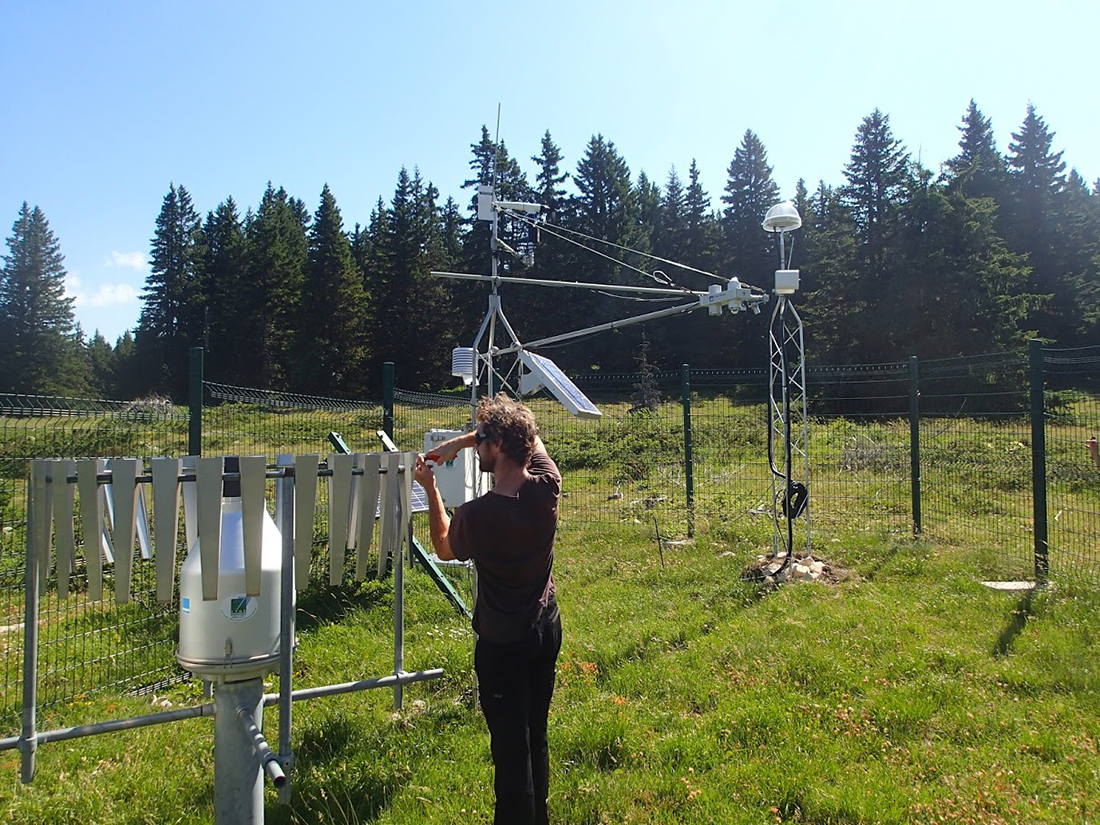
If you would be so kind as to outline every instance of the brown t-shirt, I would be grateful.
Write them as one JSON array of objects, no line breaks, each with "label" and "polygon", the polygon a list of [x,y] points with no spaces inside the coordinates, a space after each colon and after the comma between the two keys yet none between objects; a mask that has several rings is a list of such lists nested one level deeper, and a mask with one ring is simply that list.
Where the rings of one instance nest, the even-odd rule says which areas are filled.
[{"label": "brown t-shirt", "polygon": [[448,532],[450,548],[457,559],[476,561],[478,574],[478,591],[473,623],[474,629],[486,640],[502,643],[521,640],[532,629],[555,591],[552,570],[555,535],[562,478],[553,460],[544,452],[535,452],[526,468],[532,478],[526,481],[514,497],[490,492],[460,506],[455,513]]}]

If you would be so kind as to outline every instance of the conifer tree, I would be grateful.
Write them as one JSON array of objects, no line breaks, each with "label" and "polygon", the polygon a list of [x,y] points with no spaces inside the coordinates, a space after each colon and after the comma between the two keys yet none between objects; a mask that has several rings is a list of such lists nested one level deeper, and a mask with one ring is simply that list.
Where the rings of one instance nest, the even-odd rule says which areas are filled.
[{"label": "conifer tree", "polygon": [[[442,386],[450,375],[451,352],[470,331],[460,325],[460,317],[451,311],[455,303],[453,291],[454,282],[440,279],[431,275],[431,271],[450,270],[456,261],[454,246],[457,239],[447,237],[445,230],[444,211],[438,206],[439,190],[429,181],[423,186],[418,205],[424,240],[416,274],[416,302],[412,310],[415,322],[421,327],[422,335],[419,349],[421,385],[430,388]],[[447,199],[452,208],[457,208],[452,199]]]},{"label": "conifer tree", "polygon": [[443,282],[429,274],[434,269],[450,269],[453,263],[446,250],[437,200],[439,191],[429,182],[425,183],[417,169],[411,174],[402,167],[391,204],[383,214],[381,203],[372,218],[372,233],[375,252],[385,264],[369,274],[376,297],[373,350],[379,362],[392,361],[399,365],[404,386],[439,388],[449,373],[450,351],[458,342],[455,337],[466,332],[466,324],[452,310],[451,292]]},{"label": "conifer tree", "polygon": [[366,262],[369,260],[372,243],[372,240],[367,229],[356,222],[349,237],[351,254],[354,261],[361,274],[365,273]]},{"label": "conifer tree", "polygon": [[73,322],[73,300],[65,292],[66,271],[60,245],[41,209],[24,202],[13,225],[0,275],[0,379],[0,390],[30,393],[56,394],[76,391],[84,386],[85,378],[78,332]]},{"label": "conifer tree", "polygon": [[1007,175],[1007,167],[1004,157],[997,151],[990,119],[985,117],[972,98],[959,130],[962,134],[959,143],[959,153],[945,163],[949,181],[967,197],[989,197],[1001,202],[1006,196],[1005,187]]},{"label": "conifer tree", "polygon": [[[804,229],[812,226],[816,218],[813,198],[808,190],[804,179],[799,178],[796,184],[795,194],[791,201],[802,218]],[[799,268],[802,261],[806,259],[807,248],[805,248],[808,242],[804,241],[791,250],[790,257],[792,268]]]},{"label": "conifer tree", "polygon": [[[560,231],[551,227],[571,224],[570,206],[564,185],[571,175],[560,168],[564,157],[547,130],[540,141],[540,153],[531,158],[537,165],[533,199],[544,207],[539,219],[548,224],[546,231],[526,225],[527,233],[523,250],[533,257],[532,265],[512,274],[525,274],[538,279],[562,279],[575,272],[577,249],[555,237]],[[519,335],[526,340],[533,340],[559,332],[568,325],[575,296],[566,299],[558,290],[539,288],[509,288],[506,308],[507,316]],[[478,291],[475,304],[481,311],[484,307],[484,289]],[[480,322],[479,317],[470,322]]]},{"label": "conifer tree", "polygon": [[380,197],[371,211],[367,224],[351,242],[352,254],[361,277],[365,302],[365,314],[373,322],[368,324],[366,333],[368,356],[364,376],[367,387],[372,391],[381,385],[382,362],[388,358],[378,349],[378,331],[385,318],[384,304],[387,298],[385,284],[389,274],[388,217],[385,202]]},{"label": "conifer tree", "polygon": [[[772,179],[772,167],[768,164],[766,148],[758,136],[750,128],[745,133],[727,169],[727,179],[721,200],[724,205],[719,223],[719,230],[722,240],[719,253],[714,256],[711,271],[716,271],[725,279],[736,277],[742,281],[769,289],[777,263],[773,238],[762,230],[761,223],[768,209],[779,200],[778,187]],[[763,324],[745,314],[736,320],[698,326],[694,338],[700,342],[690,360],[695,363],[719,353],[726,366],[756,366],[766,363],[767,349],[764,345]]]},{"label": "conifer tree", "polygon": [[[468,187],[495,182],[497,199],[540,203],[550,208],[544,215],[553,225],[568,222],[569,203],[563,199],[564,192],[561,185],[568,176],[560,172],[561,154],[548,131],[542,137],[540,154],[532,158],[538,165],[535,188],[530,185],[525,174],[502,141],[498,144],[489,139],[487,130],[483,125],[481,142],[471,146],[474,156],[469,164],[477,175],[463,185]],[[496,252],[498,274],[521,277],[556,278],[571,270],[572,251],[559,241],[533,228],[528,221],[502,215],[498,225],[499,238],[518,254],[513,255],[499,247]],[[559,295],[544,289],[508,287],[504,309],[513,327],[527,340],[545,335],[547,329],[560,329],[557,323],[564,309]],[[486,288],[482,283],[452,282],[446,286],[455,308],[450,313],[455,344],[469,345],[485,312]],[[463,271],[487,275],[492,268],[491,223],[476,218],[476,195],[471,195],[469,229],[464,235],[459,263]]]},{"label": "conifer tree", "polygon": [[[682,342],[675,353],[678,361],[697,364],[701,367],[723,362],[726,366],[733,362],[732,354],[740,351],[749,330],[744,318],[732,323],[728,321],[728,316],[712,317],[705,313],[696,312],[679,322],[681,330],[674,340]],[[689,166],[688,183],[685,193],[685,249],[681,262],[696,269],[717,274],[719,245],[720,225],[711,208],[709,195],[702,187],[697,163],[694,158]],[[714,280],[690,271],[681,271],[677,281],[699,289],[707,289]]]},{"label": "conifer tree", "polygon": [[650,180],[645,171],[641,170],[636,181],[634,199],[636,206],[636,229],[634,233],[636,240],[636,248],[642,251],[654,253],[660,217],[662,194],[660,187],[655,182]]},{"label": "conifer tree", "polygon": [[[685,194],[682,182],[674,166],[670,170],[660,199],[653,239],[653,254],[673,261],[682,262],[685,257],[688,240]],[[678,283],[682,283],[680,270],[671,267],[672,271],[665,273]],[[662,270],[670,267],[660,265]]]},{"label": "conifer tree", "polygon": [[114,349],[102,334],[96,330],[86,347],[89,366],[89,383],[91,391],[99,398],[117,398],[117,372]]},{"label": "conifer tree", "polygon": [[295,357],[296,369],[295,386],[314,394],[360,397],[367,388],[364,381],[364,366],[367,355],[365,305],[362,278],[353,260],[349,241],[343,230],[341,214],[329,187],[325,183],[309,234],[308,261],[304,278]]},{"label": "conifer tree", "polygon": [[[470,204],[471,228],[466,238],[464,254],[465,271],[488,274],[490,267],[490,222],[477,219],[477,187],[483,185],[495,185],[495,196],[498,201],[535,202],[537,198],[518,162],[510,156],[504,141],[497,143],[490,139],[487,127],[482,125],[480,142],[471,145],[473,156],[470,165],[474,175],[463,183],[463,188],[473,189]],[[498,237],[513,249],[525,243],[529,235],[528,225],[505,214],[498,222]],[[504,268],[504,275],[519,263],[501,251],[497,260]]]},{"label": "conifer tree", "polygon": [[141,365],[137,356],[135,335],[128,330],[116,340],[113,354],[114,376],[114,388],[110,393],[111,397],[126,399],[136,399],[146,387],[146,378],[141,373]]},{"label": "conifer tree", "polygon": [[[573,199],[576,229],[594,238],[627,247],[633,247],[636,209],[629,167],[612,142],[597,134],[591,138],[573,176],[579,194]],[[576,367],[601,366],[605,369],[625,370],[630,368],[629,347],[617,346],[619,335],[607,334],[597,338],[583,351],[569,351],[566,359]],[[637,283],[640,276],[611,261],[588,254],[576,260],[580,280],[601,283]],[[622,302],[614,298],[583,293],[574,304],[577,316],[601,321],[624,315]]]},{"label": "conifer tree", "polygon": [[580,195],[576,199],[578,224],[583,231],[594,237],[620,244],[629,245],[632,224],[633,202],[629,168],[612,142],[597,134],[591,138],[573,178]]},{"label": "conifer tree", "polygon": [[205,246],[202,277],[206,308],[204,320],[206,353],[204,371],[211,380],[246,382],[249,378],[239,357],[240,333],[250,325],[254,310],[246,296],[249,290],[249,275],[246,270],[246,244],[242,224],[233,198],[229,197],[206,217],[203,232]]},{"label": "conifer tree", "polygon": [[856,276],[857,238],[855,223],[839,190],[820,181],[810,200],[812,207],[808,214],[803,213],[803,224],[797,246],[806,254],[799,264],[800,278],[807,286],[802,290],[808,347],[812,349],[815,360],[824,363],[859,363],[868,353],[858,350],[860,321],[866,306],[852,304],[867,298],[853,291],[851,285]]},{"label": "conifer tree", "polygon": [[862,318],[857,333],[858,346],[865,352],[883,353],[888,350],[899,315],[910,309],[883,298],[895,292],[893,279],[910,277],[901,267],[897,236],[899,218],[911,180],[909,157],[901,142],[893,136],[887,115],[876,108],[858,127],[850,160],[845,169],[847,184],[840,190],[855,224],[858,249],[854,273],[841,285],[835,297],[847,310]]},{"label": "conifer tree", "polygon": [[1068,173],[1063,191],[1055,199],[1055,211],[1060,215],[1055,230],[1055,259],[1063,275],[1055,303],[1066,319],[1068,328],[1060,340],[1067,345],[1082,346],[1100,342],[1097,336],[1100,328],[1100,211],[1096,196],[1091,194],[1085,181],[1075,168]]},{"label": "conifer tree", "polygon": [[916,273],[917,277],[891,277],[882,307],[876,311],[893,319],[880,357],[899,360],[915,352],[928,359],[1015,348],[1025,343],[1020,324],[1034,300],[1025,293],[1027,277],[1026,259],[1009,251],[996,228],[996,205],[990,197],[966,197],[961,187],[945,187],[934,182],[931,171],[917,164],[901,216],[898,242],[900,271]]},{"label": "conifer tree", "polygon": [[1050,208],[1056,196],[1063,191],[1065,184],[1064,172],[1067,166],[1062,158],[1063,152],[1052,152],[1054,133],[1049,130],[1043,118],[1039,116],[1033,104],[1028,104],[1026,115],[1019,132],[1013,132],[1009,148],[1009,164],[1012,175],[1014,189],[1019,202],[1023,220],[1034,225],[1045,225],[1049,216]]},{"label": "conifer tree", "polygon": [[886,265],[887,251],[897,224],[897,215],[906,193],[909,180],[909,157],[900,140],[894,138],[889,122],[889,116],[876,108],[871,114],[865,117],[857,130],[856,139],[845,173],[848,182],[842,191],[856,223],[866,275],[870,277],[882,277]]},{"label": "conifer tree", "polygon": [[261,387],[285,387],[289,378],[298,327],[301,296],[308,256],[308,242],[298,201],[289,197],[284,188],[276,190],[269,181],[256,213],[247,225],[246,238],[247,242],[249,282],[245,300],[252,313],[252,318],[239,338],[242,376],[251,376],[251,382]]},{"label": "conifer tree", "polygon": [[164,198],[153,238],[150,272],[146,279],[137,337],[137,346],[149,389],[171,393],[178,401],[187,396],[188,348],[203,344],[204,299],[201,278],[204,251],[200,219],[184,186],[170,185],[169,193]]},{"label": "conifer tree", "polygon": [[458,204],[453,197],[448,197],[441,211],[441,238],[444,250],[448,258],[452,261],[457,261],[462,254],[463,232],[465,224]]},{"label": "conifer tree", "polygon": [[1082,248],[1073,237],[1071,216],[1067,209],[1065,165],[1062,151],[1053,152],[1053,133],[1030,103],[1019,132],[1013,132],[1008,155],[1010,199],[1007,237],[1014,251],[1027,255],[1031,268],[1029,291],[1047,298],[1028,319],[1028,324],[1043,337],[1069,346],[1084,325],[1077,281],[1083,267],[1076,259]]},{"label": "conifer tree", "polygon": [[386,267],[385,259],[386,227],[388,218],[385,204],[381,196],[370,214],[367,226],[353,239],[352,248],[353,256],[364,278],[364,290],[369,302],[378,299],[375,279]]},{"label": "conifer tree", "polygon": [[661,396],[657,375],[657,370],[651,359],[650,350],[650,342],[644,329],[641,334],[641,340],[636,349],[634,357],[635,363],[635,372],[637,380],[632,386],[634,390],[631,396],[632,406],[628,409],[628,413],[655,412],[660,408]]},{"label": "conifer tree", "polygon": [[553,140],[548,129],[542,137],[539,154],[531,158],[538,166],[539,170],[536,175],[535,190],[537,194],[537,202],[543,205],[550,215],[552,220],[560,219],[564,201],[565,189],[561,186],[569,177],[569,173],[560,171],[560,164],[563,158],[559,148]]},{"label": "conifer tree", "polygon": [[705,271],[714,271],[717,267],[717,225],[711,210],[710,199],[700,182],[700,173],[696,160],[692,159],[689,169],[688,182],[685,192],[685,239],[686,243],[685,256],[682,262]]},{"label": "conifer tree", "polygon": [[761,140],[752,130],[746,130],[740,145],[736,150],[727,172],[727,182],[721,199],[725,206],[722,215],[722,227],[727,257],[723,262],[723,275],[739,278],[750,283],[766,283],[775,267],[775,258],[770,237],[761,230],[761,223],[768,209],[779,200],[779,190],[772,178],[772,168],[767,162],[767,152]]}]

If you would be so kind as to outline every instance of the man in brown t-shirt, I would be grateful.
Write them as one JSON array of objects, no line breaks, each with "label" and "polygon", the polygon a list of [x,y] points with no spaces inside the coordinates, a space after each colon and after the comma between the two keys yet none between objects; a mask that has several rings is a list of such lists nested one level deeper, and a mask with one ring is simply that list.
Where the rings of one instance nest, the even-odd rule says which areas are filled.
[{"label": "man in brown t-shirt", "polygon": [[[418,458],[415,477],[427,492],[432,543],[440,559],[474,560],[479,574],[473,625],[478,637],[474,655],[482,709],[489,728],[495,773],[496,825],[546,824],[549,771],[547,739],[547,718],[554,685],[556,660],[561,646],[561,628],[552,569],[561,484],[560,472],[545,450],[531,411],[524,405],[500,394],[480,401],[476,414],[476,430],[445,442],[425,457]],[[464,448],[476,449],[481,469],[494,475],[492,491],[459,507],[449,520],[429,464],[450,461]]]}]

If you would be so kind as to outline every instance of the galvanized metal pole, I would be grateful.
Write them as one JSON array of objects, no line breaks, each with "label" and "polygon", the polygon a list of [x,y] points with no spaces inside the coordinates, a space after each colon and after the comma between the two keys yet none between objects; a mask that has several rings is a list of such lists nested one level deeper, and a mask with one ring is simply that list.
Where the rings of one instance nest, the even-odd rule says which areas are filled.
[{"label": "galvanized metal pole", "polygon": [[214,757],[214,804],[216,825],[262,825],[264,818],[263,795],[263,761],[253,745],[253,739],[239,717],[238,711],[243,708],[249,712],[257,728],[262,727],[263,699],[263,680],[258,678],[237,682],[219,682],[214,690],[215,718]]},{"label": "galvanized metal pole", "polygon": [[38,622],[40,590],[39,557],[41,551],[38,545],[39,522],[42,518],[45,468],[45,461],[34,461],[28,486],[26,536],[24,636],[24,656],[22,702],[22,731],[20,740],[21,760],[21,780],[25,785],[33,780],[35,769],[35,753],[37,748],[36,725],[38,642]]},{"label": "galvanized metal pole", "polygon": [[1034,570],[1037,583],[1043,583],[1047,580],[1049,572],[1046,470],[1044,379],[1043,349],[1041,341],[1033,339],[1029,343],[1031,416],[1032,468],[1034,542]]},{"label": "galvanized metal pole", "polygon": [[[496,318],[500,310],[500,301],[498,293],[498,248],[499,212],[495,207],[492,211],[491,234],[491,275],[492,279],[491,286],[490,305],[492,312],[489,320],[488,341],[486,353],[487,372],[486,376],[487,386],[487,395],[491,398],[494,394],[493,352],[495,341]],[[493,199],[496,200],[495,183],[495,170],[494,172],[494,182]]]},{"label": "galvanized metal pole", "polygon": [[394,389],[395,385],[394,362],[388,361],[383,364],[383,430],[393,441],[394,425]]},{"label": "galvanized metal pole", "polygon": [[277,516],[281,537],[280,610],[279,761],[287,776],[286,782],[278,790],[280,804],[289,804],[291,797],[290,773],[293,767],[293,754],[291,742],[292,702],[292,671],[294,640],[296,625],[294,536],[295,532],[294,494],[293,455],[279,455],[277,461],[287,474],[276,482]]},{"label": "galvanized metal pole", "polygon": [[[405,566],[403,557],[394,557],[393,562],[394,586],[394,675],[403,673],[404,668],[404,570]],[[397,552],[401,552],[404,540],[411,539],[411,514],[401,509],[400,516],[403,522],[398,525],[399,534],[396,543]],[[401,710],[403,706],[403,684],[399,682],[393,685],[394,710]],[[412,473],[412,468],[406,460],[412,453],[402,453],[398,459],[404,466],[398,482],[402,487],[405,483],[404,472]]]},{"label": "galvanized metal pole", "polygon": [[909,384],[909,414],[910,436],[911,474],[911,487],[913,526],[914,534],[921,534],[922,528],[920,462],[920,430],[918,357],[914,355],[909,358],[908,366]]},{"label": "galvanized metal pole", "polygon": [[688,531],[689,538],[694,536],[694,491],[693,468],[693,447],[692,436],[690,370],[689,365],[685,363],[681,368],[681,386],[683,417],[685,476],[687,505]]},{"label": "galvanized metal pole", "polygon": [[189,413],[188,442],[188,455],[201,456],[202,430],[204,351],[202,347],[195,347],[190,349]]}]

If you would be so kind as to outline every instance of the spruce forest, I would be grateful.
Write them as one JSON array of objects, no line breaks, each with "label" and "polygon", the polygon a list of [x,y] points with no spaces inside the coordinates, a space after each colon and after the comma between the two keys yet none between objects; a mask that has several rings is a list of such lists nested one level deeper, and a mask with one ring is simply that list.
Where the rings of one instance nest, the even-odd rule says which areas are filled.
[{"label": "spruce forest", "polygon": [[[416,170],[400,169],[392,198],[380,198],[365,221],[348,224],[327,184],[315,208],[270,182],[256,206],[242,210],[232,195],[202,217],[183,183],[170,183],[151,239],[150,266],[137,327],[113,343],[79,329],[66,293],[63,248],[40,208],[23,203],[13,224],[0,277],[0,391],[135,398],[153,394],[186,399],[189,347],[204,346],[206,380],[338,397],[375,398],[384,361],[395,361],[401,387],[435,389],[449,386],[450,349],[471,343],[487,304],[485,284],[433,278],[430,270],[489,273],[489,223],[475,221],[476,186],[496,180],[498,200],[541,202],[550,225],[599,240],[600,257],[516,220],[501,222],[501,237],[516,254],[500,253],[501,274],[522,277],[648,285],[671,284],[697,290],[732,277],[769,291],[778,259],[773,240],[759,225],[768,207],[781,199],[762,141],[749,129],[733,152],[722,193],[705,192],[695,163],[660,180],[633,171],[610,139],[595,134],[574,166],[564,157],[549,131],[519,158],[482,127],[463,192],[445,198]],[[804,220],[795,236],[791,265],[802,272],[796,305],[806,321],[808,357],[817,364],[881,363],[916,355],[930,359],[1017,349],[1030,337],[1067,347],[1100,344],[1100,179],[1088,184],[1054,149],[1054,132],[1031,104],[1002,155],[990,121],[972,101],[959,126],[958,152],[937,170],[924,167],[892,130],[888,115],[877,109],[861,120],[839,181],[799,182],[791,198]],[[634,370],[640,345],[658,369],[765,366],[767,310],[759,316],[709,317],[705,312],[595,336],[554,351],[554,360],[574,375]],[[503,309],[525,341],[658,308],[596,292],[504,285]]]}]

